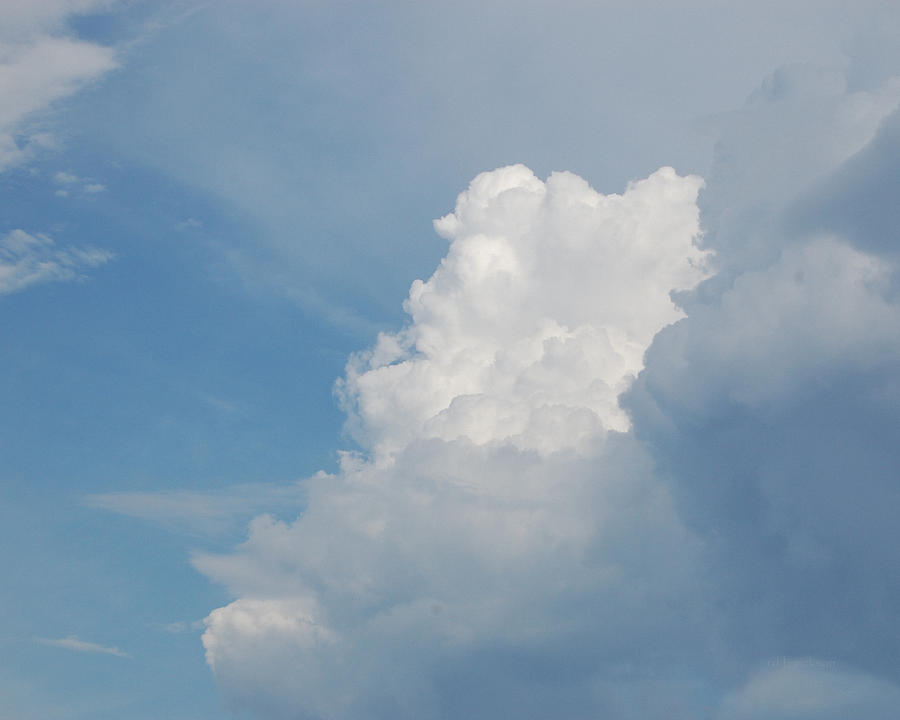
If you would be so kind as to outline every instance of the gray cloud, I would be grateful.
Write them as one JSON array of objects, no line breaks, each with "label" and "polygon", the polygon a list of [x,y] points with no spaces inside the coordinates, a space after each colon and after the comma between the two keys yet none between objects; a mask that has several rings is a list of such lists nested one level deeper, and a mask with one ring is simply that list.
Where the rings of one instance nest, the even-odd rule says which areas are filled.
[{"label": "gray cloud", "polygon": [[[900,379],[900,304],[897,300],[896,242],[876,231],[896,211],[881,157],[894,134],[891,106],[879,104],[883,125],[864,123],[855,142],[849,135],[838,143],[854,153],[836,152],[831,131],[814,140],[824,148],[814,173],[792,167],[806,153],[771,153],[762,123],[752,125],[763,137],[720,157],[718,174],[746,192],[725,192],[710,180],[710,192],[702,201],[713,228],[710,239],[725,272],[682,300],[690,307],[688,317],[658,334],[647,355],[645,370],[624,398],[637,435],[667,479],[682,518],[708,550],[719,641],[727,647],[737,685],[744,674],[748,686],[726,699],[722,717],[784,718],[858,716],[885,717],[897,691],[895,618],[900,606],[900,578],[892,549],[900,540],[894,520],[900,508],[896,485],[900,456],[897,428]],[[783,91],[754,99],[769,106],[762,114],[795,113],[797,98],[822,98],[822,86],[788,85]],[[757,676],[751,675],[773,657],[830,659],[850,675],[818,673],[798,665]],[[758,161],[772,178],[775,190],[760,177],[745,184],[741,159],[755,147],[765,159]],[[869,177],[868,218],[851,221],[861,189],[851,189],[850,177]],[[860,100],[824,92],[835,109]],[[826,710],[835,687],[845,687],[840,702]],[[783,187],[785,177],[804,182]]]},{"label": "gray cloud", "polygon": [[896,171],[900,161],[900,111],[895,111],[882,122],[873,141],[809,191],[791,208],[788,219],[792,231],[802,235],[826,232],[838,233],[863,251],[887,256],[896,261],[900,248],[898,229],[900,225],[900,203],[896,202],[900,194],[900,177]]}]

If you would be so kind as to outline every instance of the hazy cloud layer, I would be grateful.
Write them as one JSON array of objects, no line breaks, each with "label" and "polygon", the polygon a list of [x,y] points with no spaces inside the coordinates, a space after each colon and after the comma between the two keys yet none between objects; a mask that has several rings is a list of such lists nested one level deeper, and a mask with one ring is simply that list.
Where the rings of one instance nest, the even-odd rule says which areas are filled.
[{"label": "hazy cloud layer", "polygon": [[197,10],[146,46],[153,53],[123,70],[122,83],[139,89],[94,118],[97,134],[114,143],[118,152],[160,169],[178,182],[213,193],[258,223],[249,242],[233,244],[227,261],[252,288],[283,292],[313,314],[369,339],[372,330],[397,325],[396,303],[413,277],[426,277],[440,257],[423,224],[446,210],[448,200],[481,170],[523,161],[543,178],[558,168],[576,172],[609,193],[667,163],[686,173],[705,173],[711,144],[709,115],[735,106],[775,62],[818,60],[832,64],[850,38],[875,26],[884,36],[880,49],[896,47],[896,14],[884,0],[860,0],[852,6],[833,0],[725,4],[711,1],[606,3],[562,0],[553,4],[531,0],[457,0],[443,3],[386,2],[360,10],[353,2],[269,3],[265,13],[247,2],[177,3]]},{"label": "hazy cloud layer", "polygon": [[[896,235],[872,239],[866,225],[809,210],[851,178],[866,177],[874,193],[868,205],[876,215],[893,212],[891,187],[871,147],[895,151],[896,82],[863,92],[848,89],[842,77],[800,68],[776,72],[726,124],[708,189],[700,193],[707,256],[690,242],[698,230],[695,196],[701,181],[662,170],[618,196],[600,196],[574,175],[556,174],[543,183],[520,165],[480,175],[436,228],[452,242],[442,265],[427,282],[415,282],[405,306],[412,323],[352,360],[338,387],[365,455],[345,454],[340,474],[308,480],[308,508],[293,524],[257,517],[246,542],[229,556],[196,555],[197,568],[227,586],[237,599],[209,615],[204,641],[208,660],[230,700],[263,718],[699,717],[736,718],[889,717],[900,695],[895,664],[900,585],[893,549],[897,546],[900,378],[900,305],[897,301]],[[792,127],[801,143],[796,153],[786,151],[784,133]]]}]

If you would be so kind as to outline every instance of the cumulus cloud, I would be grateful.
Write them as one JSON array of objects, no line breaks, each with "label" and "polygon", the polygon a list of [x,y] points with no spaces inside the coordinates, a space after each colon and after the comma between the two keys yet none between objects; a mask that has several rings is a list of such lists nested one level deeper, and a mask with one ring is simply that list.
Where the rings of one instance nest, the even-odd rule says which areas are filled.
[{"label": "cumulus cloud", "polygon": [[85,270],[102,265],[110,261],[113,255],[108,251],[91,247],[57,246],[51,238],[42,234],[32,235],[17,228],[0,238],[0,295],[15,293],[37,283],[81,279]]},{"label": "cumulus cloud", "polygon": [[[665,653],[676,614],[686,618],[674,634],[688,634],[699,620],[685,601],[694,549],[641,450],[618,432],[629,425],[615,398],[641,369],[643,351],[658,330],[682,316],[668,293],[691,288],[705,276],[706,255],[692,244],[699,230],[696,197],[701,181],[665,168],[614,196],[600,195],[578,176],[557,172],[544,183],[521,165],[479,175],[435,228],[451,242],[446,258],[428,282],[415,281],[405,306],[412,320],[403,332],[381,336],[373,349],[352,359],[339,390],[365,454],[345,454],[338,476],[320,476],[307,482],[308,508],[293,524],[257,517],[247,542],[232,556],[196,555],[196,567],[227,586],[239,599],[209,615],[204,641],[209,663],[235,700],[278,717],[493,716],[503,702],[520,717],[548,716],[560,698],[557,677],[534,677],[561,661],[573,674],[570,702],[588,708],[601,665],[621,667],[626,676],[639,649]],[[456,686],[485,671],[502,685],[477,698],[456,697]],[[497,662],[536,668],[525,674],[491,669]],[[636,545],[619,543],[627,527]]]},{"label": "cumulus cloud", "polygon": [[0,92],[0,170],[22,163],[37,148],[54,144],[53,135],[34,122],[39,113],[116,67],[114,51],[110,48],[58,34],[70,14],[105,7],[109,2],[45,2],[5,2],[0,10]]},{"label": "cumulus cloud", "polygon": [[455,212],[435,222],[436,230],[451,242],[447,255],[428,282],[416,281],[404,306],[412,321],[401,333],[382,334],[372,350],[354,357],[338,389],[357,439],[383,456],[403,447],[413,438],[430,437],[452,440],[463,436],[477,443],[501,441],[547,453],[588,441],[603,429],[626,430],[629,424],[616,399],[641,368],[643,353],[658,329],[682,317],[669,292],[691,288],[705,277],[706,255],[691,243],[699,231],[696,196],[702,182],[696,177],[680,178],[668,167],[629,187],[623,195],[603,196],[572,173],[553,173],[545,184],[520,164],[479,175],[458,199]]},{"label": "cumulus cloud", "polygon": [[66,637],[57,639],[41,638],[36,638],[35,641],[41,644],[85,653],[92,653],[107,654],[123,658],[129,658],[132,656],[116,647],[110,647],[86,641],[81,640],[74,635],[71,635]]},{"label": "cumulus cloud", "polygon": [[226,555],[196,554],[196,567],[228,588],[235,600],[208,615],[203,641],[209,663],[232,702],[264,718],[714,717],[765,720],[848,716],[889,717],[898,702],[896,618],[900,607],[896,471],[900,464],[900,312],[895,235],[872,239],[870,230],[888,224],[813,211],[856,177],[879,189],[868,206],[876,215],[893,213],[888,171],[873,149],[897,151],[895,80],[865,91],[849,88],[840,75],[790,67],[776,73],[727,121],[708,185],[665,168],[617,195],[601,196],[575,175],[557,172],[544,182],[520,165],[479,175],[435,228],[451,245],[431,279],[414,282],[405,306],[411,322],[351,359],[337,392],[361,451],[343,454],[340,472],[308,480],[306,509],[294,523],[257,516],[245,543]]}]

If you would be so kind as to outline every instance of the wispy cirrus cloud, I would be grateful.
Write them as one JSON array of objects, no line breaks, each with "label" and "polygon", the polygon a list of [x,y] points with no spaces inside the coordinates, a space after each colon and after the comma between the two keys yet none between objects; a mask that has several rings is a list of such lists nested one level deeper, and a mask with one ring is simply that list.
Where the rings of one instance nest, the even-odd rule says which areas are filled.
[{"label": "wispy cirrus cloud", "polygon": [[88,246],[59,246],[49,236],[41,234],[30,234],[20,229],[15,229],[0,238],[0,296],[20,291],[34,284],[82,279],[85,271],[107,263],[115,256],[109,251]]},{"label": "wispy cirrus cloud", "polygon": [[210,537],[220,535],[244,526],[252,517],[273,507],[289,511],[298,511],[304,502],[304,493],[300,484],[290,485],[258,483],[238,485],[209,491],[176,490],[157,492],[117,492],[92,494],[83,497],[83,503],[88,506],[163,525],[171,530]]},{"label": "wispy cirrus cloud", "polygon": [[95,643],[82,640],[73,634],[62,638],[35,638],[35,642],[40,644],[84,653],[103,654],[111,655],[122,658],[131,659],[131,655],[123,651],[117,647],[110,646],[106,646]]},{"label": "wispy cirrus cloud", "polygon": [[90,178],[86,177],[81,177],[69,172],[61,171],[54,174],[53,179],[54,183],[60,187],[55,194],[61,197],[67,197],[70,193],[72,189],[78,189],[81,193],[89,195],[95,195],[103,192],[107,189],[104,184],[96,182]]}]

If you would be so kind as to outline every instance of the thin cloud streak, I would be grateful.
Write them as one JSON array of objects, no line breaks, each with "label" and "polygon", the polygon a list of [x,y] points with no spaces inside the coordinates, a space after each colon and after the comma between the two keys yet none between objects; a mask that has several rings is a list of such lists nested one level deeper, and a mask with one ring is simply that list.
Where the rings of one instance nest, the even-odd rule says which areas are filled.
[{"label": "thin cloud streak", "polygon": [[84,653],[105,654],[127,659],[132,659],[131,655],[114,646],[106,646],[82,640],[75,635],[71,635],[66,637],[57,639],[45,638],[35,638],[35,642],[40,644]]},{"label": "thin cloud streak", "polygon": [[83,505],[163,525],[168,529],[195,535],[214,536],[227,533],[256,515],[272,508],[296,511],[303,505],[304,495],[300,483],[285,485],[260,483],[237,485],[213,491],[197,491],[181,490],[158,492],[117,492],[89,494],[82,499]]}]

